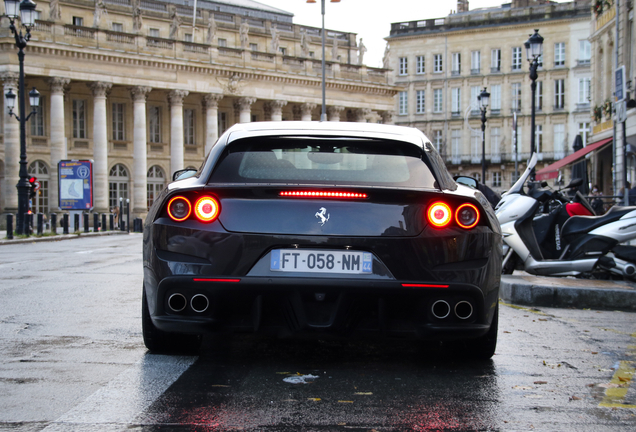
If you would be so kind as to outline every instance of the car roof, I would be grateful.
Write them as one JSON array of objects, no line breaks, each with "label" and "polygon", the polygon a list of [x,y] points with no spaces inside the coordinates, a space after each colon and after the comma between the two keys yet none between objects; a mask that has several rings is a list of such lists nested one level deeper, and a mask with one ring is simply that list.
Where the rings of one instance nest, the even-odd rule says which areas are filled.
[{"label": "car roof", "polygon": [[429,141],[421,131],[415,128],[400,126],[373,123],[351,122],[287,121],[279,122],[253,122],[236,124],[226,131],[228,135],[227,144],[238,139],[257,136],[278,135],[310,135],[343,136],[399,140],[413,144],[423,148],[425,142]]}]

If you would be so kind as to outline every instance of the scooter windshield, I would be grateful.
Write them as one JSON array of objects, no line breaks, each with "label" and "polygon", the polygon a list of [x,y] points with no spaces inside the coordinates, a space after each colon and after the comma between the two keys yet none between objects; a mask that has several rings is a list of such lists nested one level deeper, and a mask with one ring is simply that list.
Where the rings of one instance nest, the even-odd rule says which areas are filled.
[{"label": "scooter windshield", "polygon": [[518,180],[506,193],[502,195],[502,197],[511,194],[520,194],[523,190],[523,186],[529,177],[532,170],[536,165],[538,157],[536,151],[530,159],[527,167],[523,174],[522,174]]}]

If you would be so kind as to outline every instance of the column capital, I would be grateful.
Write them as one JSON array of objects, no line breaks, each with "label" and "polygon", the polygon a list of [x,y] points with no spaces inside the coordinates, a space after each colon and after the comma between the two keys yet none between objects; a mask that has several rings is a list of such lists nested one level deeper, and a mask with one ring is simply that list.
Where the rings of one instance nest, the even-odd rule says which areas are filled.
[{"label": "column capital", "polygon": [[4,72],[0,74],[0,80],[2,80],[4,87],[16,86],[16,88],[18,84],[19,74],[15,72]]},{"label": "column capital", "polygon": [[168,93],[168,101],[170,102],[171,106],[181,105],[183,104],[183,100],[189,93],[189,91],[185,90],[173,90]]},{"label": "column capital", "polygon": [[218,108],[218,103],[223,99],[223,95],[221,94],[205,94],[203,97],[202,101],[203,107],[212,109],[214,108]]},{"label": "column capital", "polygon": [[151,91],[152,91],[152,87],[142,86],[135,86],[130,89],[133,101],[136,102],[144,102],[145,104],[147,94]]},{"label": "column capital", "polygon": [[267,103],[274,113],[275,112],[281,112],[282,108],[286,106],[288,102],[289,101],[283,100],[272,100]]},{"label": "column capital", "polygon": [[393,124],[393,121],[394,111],[388,110],[390,111],[384,111],[380,113],[380,114],[382,118],[383,124]]},{"label": "column capital", "polygon": [[303,103],[301,106],[301,111],[303,116],[307,115],[311,115],[312,111],[316,108],[317,104],[311,103]]},{"label": "column capital", "polygon": [[251,105],[256,102],[257,98],[253,97],[244,97],[237,99],[236,104],[242,112],[251,110]]},{"label": "column capital", "polygon": [[94,97],[105,97],[112,87],[112,83],[104,82],[94,82],[92,83],[87,83],[87,85],[91,88]]},{"label": "column capital", "polygon": [[68,78],[56,77],[52,77],[47,80],[50,86],[51,92],[54,93],[64,93],[64,88],[69,84],[71,80]]},{"label": "column capital", "polygon": [[339,121],[341,114],[344,110],[344,106],[328,106],[327,108],[328,118],[329,116],[329,121]]},{"label": "column capital", "polygon": [[356,121],[359,122],[364,122],[366,121],[366,117],[370,115],[371,113],[371,109],[367,108],[359,108],[355,110]]}]

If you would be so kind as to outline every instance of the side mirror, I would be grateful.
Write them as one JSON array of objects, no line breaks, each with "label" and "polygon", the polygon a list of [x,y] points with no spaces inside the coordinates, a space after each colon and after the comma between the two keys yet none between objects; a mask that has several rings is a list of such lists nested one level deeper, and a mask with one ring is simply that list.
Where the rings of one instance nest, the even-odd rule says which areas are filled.
[{"label": "side mirror", "polygon": [[172,178],[173,181],[179,180],[191,177],[195,175],[198,171],[197,169],[191,168],[186,168],[184,169],[178,170],[173,173]]},{"label": "side mirror", "polygon": [[567,189],[580,186],[583,184],[583,179],[581,178],[575,178],[577,179],[572,179],[570,183],[566,187]]},{"label": "side mirror", "polygon": [[457,176],[453,178],[457,183],[470,187],[474,189],[478,189],[478,181],[475,179],[471,177],[465,176]]}]

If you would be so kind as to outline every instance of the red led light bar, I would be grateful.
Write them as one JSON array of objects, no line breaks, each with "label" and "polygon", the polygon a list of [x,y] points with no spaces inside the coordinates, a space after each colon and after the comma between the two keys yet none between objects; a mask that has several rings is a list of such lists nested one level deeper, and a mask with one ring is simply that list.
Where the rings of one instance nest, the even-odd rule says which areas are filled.
[{"label": "red led light bar", "polygon": [[240,282],[240,279],[233,279],[213,278],[193,278],[193,281],[198,282],[234,282],[232,283]]},{"label": "red led light bar", "polygon": [[433,288],[448,288],[449,286],[450,285],[446,285],[426,284],[413,284],[403,283],[402,286],[405,287],[414,287]]},{"label": "red led light bar", "polygon": [[360,199],[365,199],[369,197],[366,193],[348,192],[326,191],[280,191],[279,196],[291,197],[312,198],[337,198]]}]

